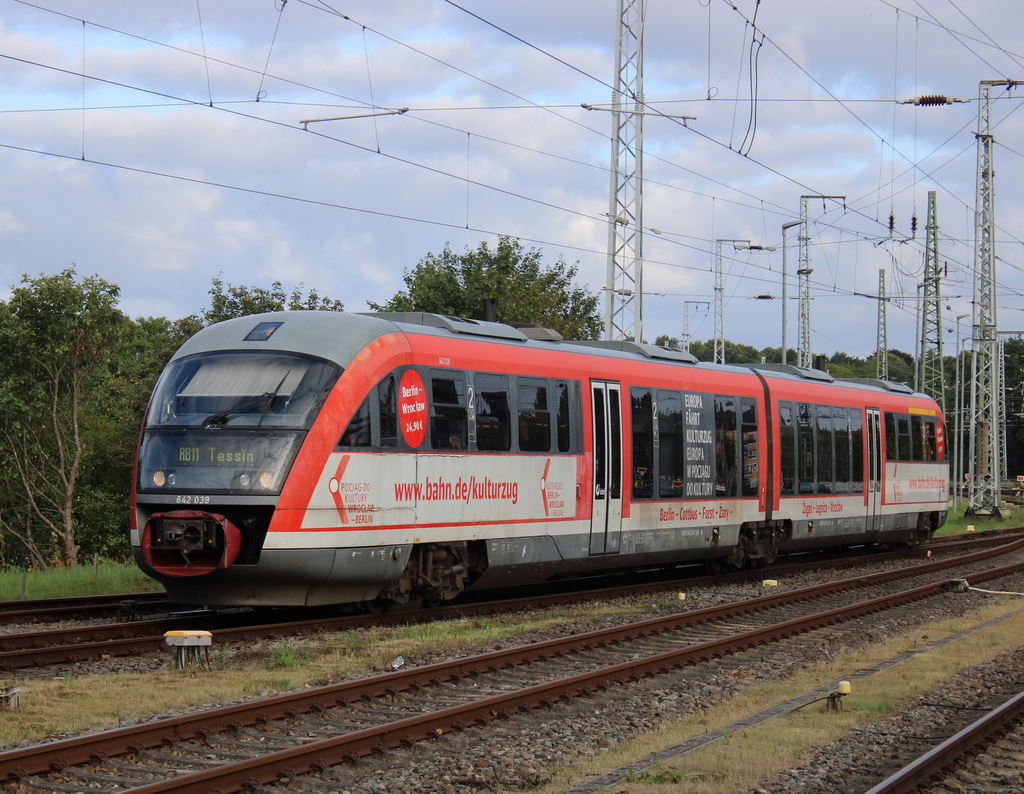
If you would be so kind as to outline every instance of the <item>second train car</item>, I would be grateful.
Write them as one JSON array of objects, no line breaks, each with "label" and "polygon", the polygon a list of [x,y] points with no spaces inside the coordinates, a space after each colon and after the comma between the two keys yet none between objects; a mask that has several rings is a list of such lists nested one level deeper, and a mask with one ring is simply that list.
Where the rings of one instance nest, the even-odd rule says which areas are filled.
[{"label": "second train car", "polygon": [[781,552],[868,543],[915,544],[928,539],[946,518],[948,481],[943,417],[935,401],[900,384],[880,381],[839,382],[824,372],[787,367],[701,364],[684,351],[628,342],[566,342],[547,331],[427,314],[366,314],[296,311],[241,317],[201,330],[173,356],[155,388],[141,434],[130,530],[135,560],[177,603],[212,605],[416,604],[451,599],[466,590],[528,583],[592,572],[704,561],[714,570],[765,565]]}]

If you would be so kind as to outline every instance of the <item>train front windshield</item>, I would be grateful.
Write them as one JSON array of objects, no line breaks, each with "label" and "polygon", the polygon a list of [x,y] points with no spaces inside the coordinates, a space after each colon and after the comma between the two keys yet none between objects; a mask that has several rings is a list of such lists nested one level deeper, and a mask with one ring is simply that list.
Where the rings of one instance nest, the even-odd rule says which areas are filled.
[{"label": "train front windshield", "polygon": [[138,489],[145,492],[234,493],[278,493],[297,450],[342,369],[320,359],[279,352],[227,352],[195,355],[171,363],[158,381],[146,420],[139,457]]}]

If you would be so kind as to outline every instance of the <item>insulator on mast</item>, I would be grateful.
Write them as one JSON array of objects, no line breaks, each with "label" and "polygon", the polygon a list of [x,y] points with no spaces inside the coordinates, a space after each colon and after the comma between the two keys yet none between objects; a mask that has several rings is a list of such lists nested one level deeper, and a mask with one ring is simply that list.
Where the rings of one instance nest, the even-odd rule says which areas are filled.
[{"label": "insulator on mast", "polygon": [[895,218],[893,213],[890,213],[889,218],[889,223],[888,228],[890,236],[894,234],[895,226]]},{"label": "insulator on mast", "polygon": [[911,227],[912,237],[915,237],[916,235],[918,220],[916,214],[912,216]]}]

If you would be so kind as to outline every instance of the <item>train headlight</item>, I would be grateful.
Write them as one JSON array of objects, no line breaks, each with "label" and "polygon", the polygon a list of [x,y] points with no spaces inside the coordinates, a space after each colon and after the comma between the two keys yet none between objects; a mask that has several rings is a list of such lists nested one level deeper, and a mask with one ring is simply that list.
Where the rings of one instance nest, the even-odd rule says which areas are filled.
[{"label": "train headlight", "polygon": [[270,472],[262,472],[259,477],[259,483],[262,488],[266,489],[270,489],[273,484],[273,474]]},{"label": "train headlight", "polygon": [[166,483],[166,477],[163,471],[157,471],[153,472],[152,477],[152,482],[154,486],[159,487],[163,487]]},{"label": "train headlight", "polygon": [[242,474],[239,478],[239,484],[244,488],[248,488],[250,484],[250,477],[246,474]]}]

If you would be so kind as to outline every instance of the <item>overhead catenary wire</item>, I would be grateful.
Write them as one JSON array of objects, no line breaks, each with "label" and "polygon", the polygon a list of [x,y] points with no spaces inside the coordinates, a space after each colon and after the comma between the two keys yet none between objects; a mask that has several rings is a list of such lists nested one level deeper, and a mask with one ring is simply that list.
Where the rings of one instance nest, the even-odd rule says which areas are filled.
[{"label": "overhead catenary wire", "polygon": [[[782,214],[786,212],[785,208],[779,207],[768,210],[776,213]],[[763,200],[751,194],[750,193],[750,198],[752,201],[763,202]],[[399,158],[400,161],[404,162],[420,167],[420,164],[414,163],[407,159],[403,160]],[[525,197],[520,194],[515,194],[514,192],[510,192],[509,195],[515,196],[529,200],[529,197]],[[467,136],[471,134],[469,130],[461,130],[461,133],[467,135]],[[557,154],[545,152],[545,156],[558,156]],[[440,169],[435,169],[435,173],[444,174],[445,172]],[[242,114],[243,116],[256,119],[257,117],[246,114]],[[561,211],[569,211],[564,207],[555,207]],[[353,145],[349,142],[345,141],[338,141],[341,143],[348,145]],[[448,174],[444,175],[454,178],[458,178],[456,175]],[[534,48],[539,52],[545,52],[544,50],[539,48]],[[212,99],[212,97],[205,102],[202,104],[208,104]],[[696,246],[693,250],[700,250],[700,246]],[[85,70],[83,68],[83,81],[86,79],[84,75]],[[858,239],[863,239],[858,232]],[[511,142],[505,145],[516,145]],[[674,266],[673,263],[666,263],[670,266]],[[701,195],[696,191],[692,191],[697,195]],[[757,161],[751,158],[747,158],[755,162]],[[280,13],[278,16],[278,21],[280,21]],[[208,88],[208,94],[212,93]],[[257,119],[261,121],[265,121],[267,120],[261,119]],[[580,71],[581,74],[585,74],[585,72]],[[539,107],[539,105],[532,105],[535,107]],[[373,100],[371,98],[371,104],[373,104]],[[556,243],[556,245],[561,245],[561,243]],[[725,201],[729,201],[729,199],[724,199]],[[675,234],[670,231],[669,234]],[[484,185],[484,187],[490,187],[485,185]],[[549,204],[549,206],[555,206],[553,205]],[[456,4],[450,4],[454,6]],[[649,103],[653,105],[655,103]],[[419,118],[418,121],[422,121]],[[593,167],[591,164],[589,167]],[[725,187],[729,187],[727,184]],[[825,286],[830,286],[828,285],[822,285]],[[762,99],[761,101],[766,101]],[[269,58],[268,61],[269,64]],[[468,189],[468,183],[467,186]]]},{"label": "overhead catenary wire", "polygon": [[[360,23],[353,20],[349,17],[334,9],[328,4],[324,2],[311,2],[311,0],[297,0],[300,2],[312,7],[327,11],[353,23],[359,25],[364,28],[366,27]],[[587,73],[583,70],[579,70],[577,67],[572,67],[581,74],[582,74],[604,86],[609,88],[609,84],[601,79]],[[539,48],[534,45],[528,45],[537,51],[543,53],[548,56],[554,58],[554,56],[551,56],[545,49]],[[37,4],[25,2],[26,0],[15,0],[17,2],[34,7],[39,8],[43,8]],[[495,29],[499,30],[508,35],[513,35],[498,26],[495,26],[491,23],[487,23],[492,25]],[[403,44],[395,39],[391,37],[384,37],[389,40],[401,45],[402,46],[409,46]],[[409,48],[414,51],[418,52],[426,57],[431,57],[433,56],[428,56],[420,50],[418,50],[415,48]],[[489,83],[486,81],[482,81],[487,84],[500,90],[504,90],[506,89],[501,89],[493,83]],[[809,189],[809,186],[801,184],[797,185],[803,189]],[[115,31],[117,29],[110,28],[106,26],[99,26],[109,30]],[[521,41],[526,41],[518,37],[513,36],[516,40]],[[560,59],[554,59],[561,63],[566,63]],[[453,3],[453,7],[460,8],[461,10],[461,7]],[[471,76],[467,72],[460,70],[464,74]],[[451,68],[457,68],[450,65],[451,64],[445,64]],[[373,31],[379,35],[384,35],[377,31]],[[163,46],[168,46],[158,42],[152,42],[155,43],[160,44]],[[187,51],[180,48],[174,48],[183,51]],[[146,41],[145,37],[139,37]],[[475,80],[480,78],[473,76]],[[479,18],[478,14],[473,16]],[[845,103],[841,102],[839,103],[845,105]],[[133,34],[124,34],[127,35],[135,35]],[[283,5],[280,9],[283,10]],[[48,8],[43,10],[49,10]],[[59,13],[58,11],[53,13]],[[121,30],[116,32],[122,32]],[[442,61],[438,61],[442,63]]]},{"label": "overhead catenary wire", "polygon": [[[297,0],[304,4],[322,11],[326,11],[358,26],[363,30],[373,30],[374,34],[382,36],[385,39],[394,43],[400,46],[406,47],[412,51],[443,64],[448,68],[452,68],[461,73],[478,80],[491,87],[510,93],[525,102],[530,102],[528,100],[504,89],[491,82],[478,77],[445,62],[435,58],[414,47],[410,47],[394,38],[382,33],[381,31],[370,28],[362,23],[334,9],[328,4],[324,2],[311,2],[311,0]],[[729,188],[730,186],[714,179],[707,175],[700,175],[709,181],[713,184],[717,184],[723,187]],[[610,87],[608,83],[592,75],[586,75],[591,79],[606,87]],[[796,186],[805,191],[814,190],[809,186],[796,181]],[[549,54],[541,48],[533,47],[536,51],[547,54]],[[19,2],[37,7],[38,5],[26,3],[26,0],[15,0]],[[144,37],[138,37],[143,40],[150,41],[157,44],[162,44]],[[183,52],[189,52],[189,54],[195,54],[181,48],[171,47]],[[662,161],[673,167],[678,167],[678,165],[667,161]],[[606,138],[607,134],[602,131],[594,131]],[[100,26],[108,30],[121,32],[107,26]],[[780,172],[774,171],[785,178],[789,178]],[[750,198],[757,202],[757,197],[751,195]],[[576,69],[582,74],[587,74],[586,72]],[[498,26],[496,29],[506,32]],[[779,212],[785,212],[781,207]],[[520,40],[519,37],[514,37],[516,40]],[[561,58],[556,60],[561,63]],[[534,106],[538,106],[534,103],[530,103]],[[135,35],[133,34],[125,34],[128,35]],[[758,161],[752,160],[756,163]]]},{"label": "overhead catenary wire", "polygon": [[[310,0],[298,0],[301,2],[312,7],[317,8],[320,10],[326,10],[356,25],[359,25],[361,29],[365,31],[368,27],[346,15],[342,14],[329,6],[328,4],[323,2],[315,3],[310,2]],[[388,40],[400,45],[408,47],[408,45],[403,44],[397,40],[392,37],[388,37],[383,34],[379,31],[373,30],[377,35],[381,35]],[[707,179],[714,184],[718,184],[724,187],[731,187],[723,183],[715,180],[711,178],[706,175],[701,175],[702,177]],[[444,64],[450,68],[454,68],[463,73],[476,79],[481,79],[477,77],[472,75],[471,75],[463,70],[459,70],[455,67],[450,64]],[[803,190],[811,190],[810,186],[799,183],[796,185]],[[410,48],[411,50],[427,57],[431,57],[433,60],[433,56],[430,56],[415,48]],[[486,84],[499,89],[500,90],[504,90],[506,89],[501,89],[493,83],[484,80],[483,82]],[[603,85],[607,85],[608,84],[592,76],[588,76],[591,78],[599,82]],[[547,53],[543,49],[534,47],[538,52],[542,52]],[[599,132],[603,137],[608,137],[604,132]],[[751,200],[757,200],[757,197],[751,196]],[[26,0],[18,0],[16,1],[24,3]],[[784,175],[776,171],[781,176],[788,178]],[[667,163],[671,165],[678,167],[673,163]],[[781,207],[779,212],[785,212]],[[524,98],[520,97],[524,101],[529,101]],[[116,30],[111,28],[105,28],[111,30]],[[442,61],[437,61],[440,63],[445,63]],[[584,74],[587,73],[577,70]],[[33,4],[31,4],[35,7],[39,7]],[[496,28],[499,30],[504,30],[500,28]],[[126,35],[132,35],[131,33]],[[159,43],[158,41],[153,43]],[[180,50],[186,52],[186,50]],[[683,170],[689,170],[688,168]],[[519,40],[517,36],[517,40]],[[174,48],[177,49],[181,48]]]}]

